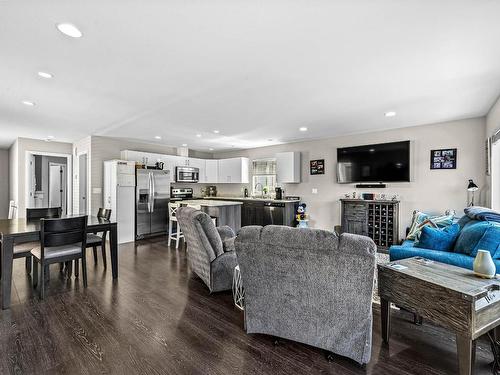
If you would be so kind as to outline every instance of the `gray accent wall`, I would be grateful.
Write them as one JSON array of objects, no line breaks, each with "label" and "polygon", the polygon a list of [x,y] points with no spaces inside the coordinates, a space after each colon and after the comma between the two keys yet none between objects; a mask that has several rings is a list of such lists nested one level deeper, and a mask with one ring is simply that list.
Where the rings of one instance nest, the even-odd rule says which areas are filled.
[{"label": "gray accent wall", "polygon": [[9,199],[9,150],[4,149],[0,149],[0,219],[4,219],[8,217]]},{"label": "gray accent wall", "polygon": [[[315,228],[331,229],[340,224],[340,199],[347,193],[360,193],[365,192],[384,193],[389,197],[393,194],[399,194],[401,201],[401,236],[411,220],[412,211],[416,209],[436,213],[443,212],[447,209],[455,209],[459,215],[463,215],[463,210],[467,203],[467,193],[466,188],[468,179],[474,179],[481,189],[475,200],[484,204],[486,200],[485,184],[486,180],[484,143],[486,135],[486,119],[482,117],[450,122],[353,135],[334,138],[300,142],[231,152],[217,153],[213,157],[220,158],[243,156],[252,159],[273,157],[277,152],[290,151],[300,151],[302,156],[301,169],[301,184],[284,184],[285,195],[299,195],[307,205],[307,210],[310,215],[310,225]],[[336,148],[343,147],[397,141],[412,140],[412,155],[413,181],[408,183],[391,183],[384,189],[356,189],[354,184],[336,184]],[[457,170],[430,170],[430,149],[458,148]],[[245,186],[251,191],[250,185],[232,184],[218,184],[218,196],[240,196]],[[325,174],[310,176],[309,171],[309,160],[325,159]],[[317,189],[317,194],[312,194],[312,189]]]}]

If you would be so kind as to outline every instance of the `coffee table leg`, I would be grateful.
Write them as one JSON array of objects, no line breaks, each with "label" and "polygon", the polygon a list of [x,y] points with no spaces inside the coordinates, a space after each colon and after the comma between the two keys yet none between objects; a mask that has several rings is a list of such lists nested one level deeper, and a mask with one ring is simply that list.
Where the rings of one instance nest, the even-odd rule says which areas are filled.
[{"label": "coffee table leg", "polygon": [[457,334],[456,336],[457,348],[459,375],[472,375],[474,371],[475,356],[476,348],[476,341],[472,340],[468,337]]},{"label": "coffee table leg", "polygon": [[389,343],[390,331],[390,302],[382,298],[381,299],[381,316],[382,334],[382,338],[384,342],[388,344]]}]

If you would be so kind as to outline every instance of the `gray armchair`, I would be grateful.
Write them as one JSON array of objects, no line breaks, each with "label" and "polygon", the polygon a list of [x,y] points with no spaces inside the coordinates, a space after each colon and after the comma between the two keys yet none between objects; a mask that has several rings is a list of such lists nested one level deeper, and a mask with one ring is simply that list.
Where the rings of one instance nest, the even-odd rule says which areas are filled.
[{"label": "gray armchair", "polygon": [[203,212],[190,207],[180,207],[176,213],[177,219],[187,244],[187,251],[188,263],[192,271],[202,279],[212,293],[231,289],[234,269],[237,263],[234,247],[234,239],[235,235],[232,229],[227,226],[216,228],[210,216]]},{"label": "gray armchair", "polygon": [[372,240],[367,237],[350,234],[337,235],[331,232],[321,230],[284,227],[271,225],[266,227],[250,226],[241,229],[235,241],[235,247],[245,292],[245,320],[247,333],[262,333],[284,338],[321,348],[352,359],[362,364],[370,361],[372,337],[372,294],[376,261],[376,246]]}]

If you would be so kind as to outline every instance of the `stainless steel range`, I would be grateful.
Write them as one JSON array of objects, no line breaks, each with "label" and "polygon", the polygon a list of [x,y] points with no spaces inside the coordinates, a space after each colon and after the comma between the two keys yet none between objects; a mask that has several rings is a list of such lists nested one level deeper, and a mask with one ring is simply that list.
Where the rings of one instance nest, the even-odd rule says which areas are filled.
[{"label": "stainless steel range", "polygon": [[193,189],[191,188],[173,188],[172,186],[170,193],[170,201],[178,201],[182,200],[191,199],[193,198]]}]

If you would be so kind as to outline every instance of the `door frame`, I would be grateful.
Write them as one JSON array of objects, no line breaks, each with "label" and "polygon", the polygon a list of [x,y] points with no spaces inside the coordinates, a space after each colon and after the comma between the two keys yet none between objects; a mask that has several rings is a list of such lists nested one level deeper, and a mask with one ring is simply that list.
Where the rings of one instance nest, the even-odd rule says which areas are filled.
[{"label": "door frame", "polygon": [[26,150],[25,153],[25,209],[28,205],[29,201],[29,191],[30,191],[28,182],[30,178],[30,170],[29,165],[30,155],[36,155],[58,157],[62,157],[66,158],[66,172],[67,176],[66,180],[66,206],[67,214],[72,213],[72,207],[73,202],[72,189],[72,154],[61,153],[57,153],[41,151],[31,150]]},{"label": "door frame", "polygon": [[[90,171],[89,165],[90,165],[90,157],[88,150],[76,153],[76,157],[77,171],[74,172],[77,173],[78,179],[77,181],[78,185],[78,190],[80,185],[80,156],[86,155],[86,207],[86,212],[88,216],[91,212],[90,177],[89,173]],[[79,214],[80,210],[80,191],[77,198],[78,200],[78,211],[73,214]]]}]

